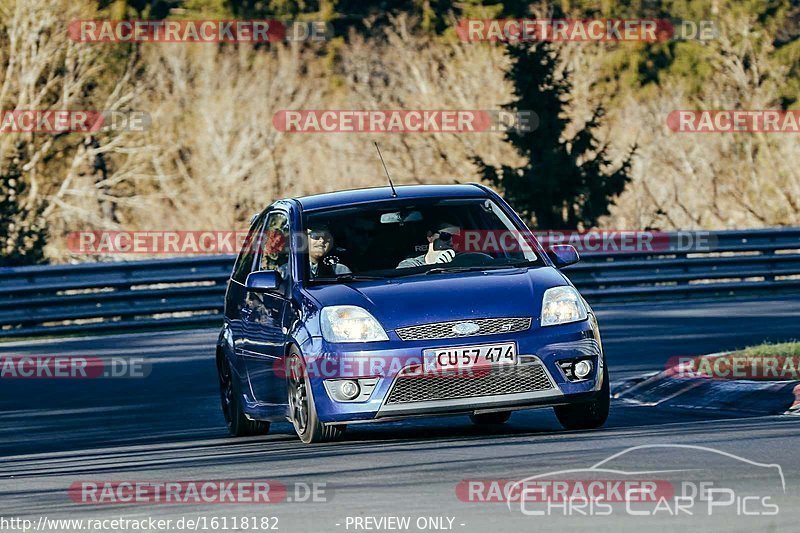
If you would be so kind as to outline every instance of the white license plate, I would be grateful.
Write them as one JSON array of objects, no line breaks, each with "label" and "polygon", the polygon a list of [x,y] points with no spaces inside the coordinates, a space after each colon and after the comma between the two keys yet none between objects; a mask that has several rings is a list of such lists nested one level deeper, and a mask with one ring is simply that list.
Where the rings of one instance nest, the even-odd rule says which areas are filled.
[{"label": "white license plate", "polygon": [[517,363],[516,343],[508,343],[485,345],[430,349],[423,351],[424,362],[426,370],[442,370],[474,368],[486,368],[496,366],[513,365]]}]

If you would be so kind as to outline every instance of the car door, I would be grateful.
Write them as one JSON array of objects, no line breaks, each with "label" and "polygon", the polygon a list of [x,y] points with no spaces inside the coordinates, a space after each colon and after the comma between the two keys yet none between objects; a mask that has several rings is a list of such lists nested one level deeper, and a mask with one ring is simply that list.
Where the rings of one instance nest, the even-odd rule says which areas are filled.
[{"label": "car door", "polygon": [[282,371],[287,333],[284,323],[288,306],[288,296],[291,283],[291,273],[289,241],[289,225],[288,214],[281,210],[273,210],[267,214],[264,230],[259,242],[255,270],[277,270],[281,276],[281,282],[277,290],[264,292],[246,291],[243,319],[246,340],[242,352],[254,397],[258,404],[269,411],[277,410],[286,403],[286,390],[285,379]]},{"label": "car door", "polygon": [[[247,292],[245,288],[246,278],[252,270],[257,256],[257,244],[260,240],[267,214],[262,213],[255,217],[237,258],[226,292],[225,305],[225,323],[232,337],[235,357],[233,363],[234,370],[244,385],[248,384],[247,372],[244,365],[243,354],[247,344],[247,338],[245,328],[246,317],[253,309],[246,304]],[[248,386],[243,388],[249,400],[252,401],[253,395]]]}]

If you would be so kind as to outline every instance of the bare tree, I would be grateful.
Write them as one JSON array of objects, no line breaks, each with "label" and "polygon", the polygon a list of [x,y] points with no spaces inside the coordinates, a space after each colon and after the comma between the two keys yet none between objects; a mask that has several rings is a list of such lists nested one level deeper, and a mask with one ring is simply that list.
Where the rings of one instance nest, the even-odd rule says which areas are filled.
[{"label": "bare tree", "polygon": [[718,109],[745,110],[780,109],[780,89],[788,80],[789,72],[774,59],[771,39],[764,31],[757,28],[754,20],[743,18],[723,18],[720,38],[706,44],[715,74],[697,99],[688,99],[678,81],[669,82],[655,97],[644,103],[631,96],[616,113],[614,133],[624,140],[635,134],[640,147],[639,157],[634,164],[634,179],[604,224],[619,227],[699,228],[712,229],[788,225],[800,224],[800,176],[796,163],[800,158],[800,146],[796,141],[796,134],[770,133],[676,133],[666,127],[666,118],[671,111],[685,109],[712,110]]},{"label": "bare tree", "polygon": [[[0,31],[4,37],[0,52],[0,109],[7,111],[94,110],[103,111],[103,106],[97,106],[109,96],[108,108],[121,105],[125,99],[113,74],[106,71],[108,61],[103,48],[75,42],[68,38],[69,21],[92,18],[94,12],[90,5],[63,0],[28,0],[24,2],[7,0],[0,4]],[[25,131],[4,133],[0,138],[0,170],[5,176],[12,166],[19,171],[26,197],[20,199],[21,209],[14,212],[14,227],[21,232],[27,227],[44,225],[45,219],[52,233],[61,215],[80,213],[80,218],[102,220],[101,208],[102,198],[96,195],[83,199],[81,205],[65,204],[65,197],[81,169],[97,183],[105,177],[98,167],[104,163],[98,156],[103,150],[91,133],[46,133]],[[50,250],[49,255],[59,256],[60,250]]]}]

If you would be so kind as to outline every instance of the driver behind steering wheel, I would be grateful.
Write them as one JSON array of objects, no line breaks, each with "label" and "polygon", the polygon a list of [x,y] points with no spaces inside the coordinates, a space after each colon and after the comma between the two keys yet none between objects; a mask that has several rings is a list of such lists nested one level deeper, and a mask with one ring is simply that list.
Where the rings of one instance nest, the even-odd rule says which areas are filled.
[{"label": "driver behind steering wheel", "polygon": [[422,255],[402,260],[396,268],[404,268],[421,266],[439,263],[448,263],[452,261],[456,254],[453,248],[453,235],[460,233],[460,227],[450,223],[441,223],[433,230],[427,232],[428,249],[426,253]]}]

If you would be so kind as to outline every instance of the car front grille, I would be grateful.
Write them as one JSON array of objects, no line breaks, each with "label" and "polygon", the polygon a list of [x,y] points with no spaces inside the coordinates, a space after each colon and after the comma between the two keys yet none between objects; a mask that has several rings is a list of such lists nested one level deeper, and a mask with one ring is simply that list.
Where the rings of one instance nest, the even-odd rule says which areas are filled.
[{"label": "car front grille", "polygon": [[[395,329],[398,335],[402,341],[446,339],[519,332],[529,329],[531,325],[531,317],[523,317],[519,318],[491,318],[443,322],[426,324]],[[473,333],[465,334],[458,334],[453,331],[454,326],[463,323],[471,323],[477,325],[479,329]]]},{"label": "car front grille", "polygon": [[472,375],[457,376],[453,375],[426,375],[414,374],[406,376],[400,375],[396,378],[385,404],[395,404],[513,394],[552,390],[553,385],[541,363],[508,368],[500,367],[481,372],[477,371]]}]

